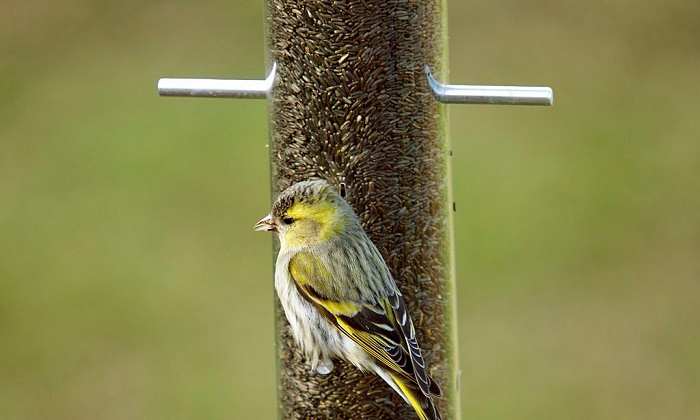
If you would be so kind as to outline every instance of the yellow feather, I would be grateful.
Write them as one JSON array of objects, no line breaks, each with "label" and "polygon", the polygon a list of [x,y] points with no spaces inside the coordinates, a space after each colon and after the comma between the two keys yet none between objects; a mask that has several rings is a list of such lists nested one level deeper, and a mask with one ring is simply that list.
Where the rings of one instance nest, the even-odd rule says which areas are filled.
[{"label": "yellow feather", "polygon": [[370,333],[362,331],[359,331],[346,323],[342,318],[336,318],[337,323],[341,330],[366,351],[384,364],[386,368],[400,373],[402,370],[386,353],[386,351],[383,347],[383,343],[380,343],[380,338]]},{"label": "yellow feather", "polygon": [[[291,259],[289,265],[289,270],[290,274],[296,283],[301,287],[309,286],[320,295],[325,296],[332,296],[333,293],[330,274],[324,263],[317,257],[310,253],[304,252],[300,252]],[[358,310],[354,310],[353,314]]]},{"label": "yellow feather", "polygon": [[419,401],[416,396],[416,391],[410,388],[404,383],[405,379],[395,374],[389,373],[408,400],[411,405],[414,409],[421,420],[430,420],[430,418],[425,412]]},{"label": "yellow feather", "polygon": [[[335,318],[335,324],[341,332],[350,338],[381,364],[386,371],[394,380],[411,405],[422,420],[431,420],[432,418],[421,405],[421,396],[420,391],[411,386],[406,382],[413,379],[407,377],[406,371],[395,362],[387,353],[387,343],[382,336],[358,329],[347,322],[348,317],[353,317],[365,307],[361,303],[328,300],[330,286],[328,281],[330,274],[328,268],[316,255],[306,252],[300,252],[291,259],[288,266],[290,274],[304,295]],[[387,315],[387,320],[397,328],[394,312],[387,298],[379,303]]]},{"label": "yellow feather", "polygon": [[328,279],[330,278],[330,274],[322,261],[313,254],[305,252],[299,252],[289,261],[289,269],[290,273],[296,282],[301,286],[309,284],[324,295],[328,295],[327,290]]},{"label": "yellow feather", "polygon": [[295,223],[290,227],[285,235],[285,240],[289,246],[295,247],[312,243],[323,243],[340,234],[345,223],[345,217],[337,212],[337,207],[330,202],[326,201],[319,201],[312,204],[301,202],[295,204],[287,210],[286,216],[294,219]]},{"label": "yellow feather", "polygon": [[330,312],[335,315],[340,315],[351,316],[357,313],[360,308],[356,305],[351,303],[347,303],[327,301],[323,301],[322,305]]}]

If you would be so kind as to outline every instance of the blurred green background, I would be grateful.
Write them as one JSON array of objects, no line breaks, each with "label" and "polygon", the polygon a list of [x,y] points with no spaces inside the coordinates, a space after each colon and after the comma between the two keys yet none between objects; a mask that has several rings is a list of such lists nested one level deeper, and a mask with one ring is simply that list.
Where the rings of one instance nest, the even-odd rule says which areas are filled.
[{"label": "blurred green background", "polygon": [[[264,71],[263,3],[259,1],[190,1],[4,0],[0,14],[0,418],[110,419],[143,418],[273,418],[276,412],[271,239],[250,229],[269,208],[266,104],[262,101],[159,98],[155,91],[158,77],[262,78]],[[450,106],[450,127],[454,152],[462,410],[467,418],[700,418],[700,3],[694,0],[468,1],[448,1],[451,81],[457,83],[548,85],[555,89],[555,107]]]}]

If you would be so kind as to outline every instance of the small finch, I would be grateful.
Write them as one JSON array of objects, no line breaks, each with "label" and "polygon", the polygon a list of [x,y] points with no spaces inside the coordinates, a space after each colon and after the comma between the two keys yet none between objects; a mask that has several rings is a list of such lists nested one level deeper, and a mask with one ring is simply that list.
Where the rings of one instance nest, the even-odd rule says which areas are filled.
[{"label": "small finch", "polygon": [[350,205],[326,181],[312,180],[294,184],[280,194],[273,205],[271,213],[255,225],[256,230],[277,232],[281,244],[275,271],[275,286],[296,341],[310,362],[312,368],[323,375],[332,372],[332,358],[344,359],[360,369],[376,373],[412,406],[421,420],[435,420],[441,418],[432,398],[442,396],[442,390],[429,375],[417,341],[413,323],[406,310],[402,296],[382,256],[365,232]]}]

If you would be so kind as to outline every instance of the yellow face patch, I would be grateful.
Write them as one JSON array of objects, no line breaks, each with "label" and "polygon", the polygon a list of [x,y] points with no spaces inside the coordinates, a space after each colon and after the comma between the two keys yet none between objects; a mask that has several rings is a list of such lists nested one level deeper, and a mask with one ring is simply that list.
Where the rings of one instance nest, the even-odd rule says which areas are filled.
[{"label": "yellow face patch", "polygon": [[336,209],[332,204],[326,201],[320,201],[313,204],[306,202],[300,202],[295,204],[287,210],[286,215],[295,219],[314,219],[321,223],[330,222],[335,214]]},{"label": "yellow face patch", "polygon": [[341,232],[344,222],[343,218],[338,216],[337,208],[331,202],[320,200],[312,204],[305,202],[296,203],[288,209],[285,215],[295,220],[287,229],[285,235],[285,239],[288,245],[293,247],[313,244],[327,241]]}]

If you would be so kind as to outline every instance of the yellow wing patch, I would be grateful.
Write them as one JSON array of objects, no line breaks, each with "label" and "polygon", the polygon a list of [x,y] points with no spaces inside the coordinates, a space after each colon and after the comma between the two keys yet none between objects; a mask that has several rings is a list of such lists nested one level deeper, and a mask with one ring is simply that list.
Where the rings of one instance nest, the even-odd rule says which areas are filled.
[{"label": "yellow wing patch", "polygon": [[[329,297],[338,295],[333,292],[331,275],[326,265],[314,254],[302,252],[295,255],[289,262],[289,272],[302,296],[344,334],[355,342],[389,371],[415,383],[419,382],[413,364],[413,349],[408,345],[416,342],[411,335],[409,344],[401,331],[399,319],[388,298],[375,304],[343,301]],[[405,309],[400,305],[404,318],[402,322],[410,323],[406,318]],[[425,383],[425,373],[421,370],[421,379]],[[432,385],[432,379],[427,379],[428,383]],[[422,369],[423,363],[421,357],[420,362]]]},{"label": "yellow wing patch", "polygon": [[399,373],[403,372],[404,368],[398,365],[386,352],[387,343],[377,336],[363,331],[358,330],[350,325],[341,318],[336,317],[338,326],[341,330],[343,332],[370,354],[392,371]]},{"label": "yellow wing patch", "polygon": [[347,303],[335,302],[326,300],[326,301],[319,300],[319,303],[323,306],[330,312],[334,315],[342,315],[351,316],[355,314],[359,311],[360,307],[357,305],[351,303]]},{"label": "yellow wing patch", "polygon": [[[387,352],[388,349],[395,348],[395,350],[401,351],[401,349],[395,347],[401,347],[401,343],[393,342],[387,337],[380,334],[375,334],[358,329],[341,318],[337,320],[339,328],[354,341],[379,361],[392,371],[406,375],[405,366],[400,366],[395,359],[390,356]],[[380,305],[384,308],[384,302]]]}]

